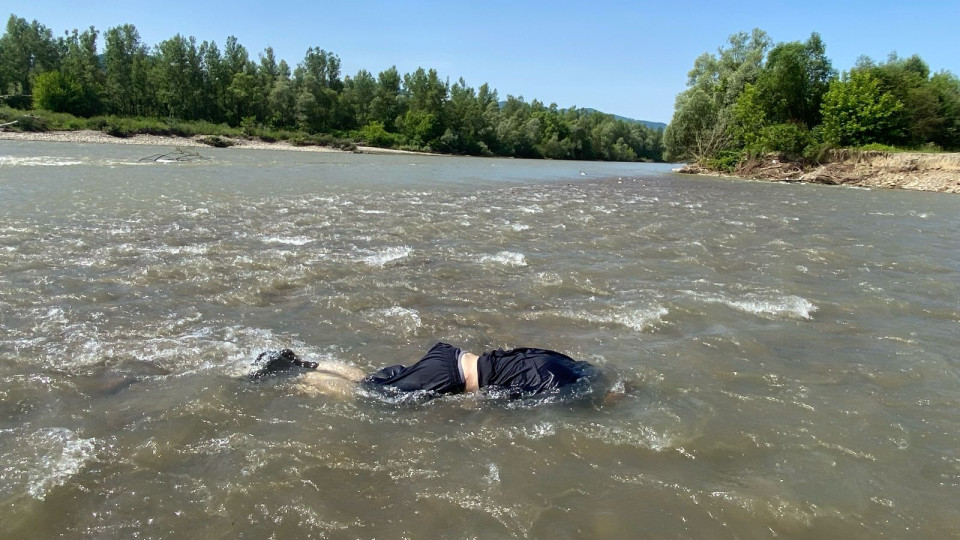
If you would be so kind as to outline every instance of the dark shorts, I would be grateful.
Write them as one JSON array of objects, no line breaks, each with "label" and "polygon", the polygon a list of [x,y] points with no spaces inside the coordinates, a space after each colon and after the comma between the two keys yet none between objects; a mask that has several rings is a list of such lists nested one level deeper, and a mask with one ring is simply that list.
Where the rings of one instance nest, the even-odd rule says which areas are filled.
[{"label": "dark shorts", "polygon": [[519,348],[508,350],[497,350],[484,353],[478,361],[478,371],[481,388],[486,387],[506,389],[512,394],[531,395],[542,393],[574,384],[583,378],[594,376],[598,370],[591,364],[584,361],[578,361],[556,351],[534,348]]},{"label": "dark shorts", "polygon": [[415,364],[408,367],[397,365],[386,367],[366,377],[361,383],[368,387],[389,387],[403,392],[423,391],[434,392],[439,394],[458,393],[465,391],[465,384],[459,371],[458,356],[460,349],[444,343],[437,343]]}]

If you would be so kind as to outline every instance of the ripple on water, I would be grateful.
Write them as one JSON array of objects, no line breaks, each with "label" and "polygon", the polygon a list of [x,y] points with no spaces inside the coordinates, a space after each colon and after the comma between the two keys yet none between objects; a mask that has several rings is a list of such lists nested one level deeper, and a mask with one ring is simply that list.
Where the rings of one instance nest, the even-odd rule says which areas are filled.
[{"label": "ripple on water", "polygon": [[83,161],[71,158],[52,156],[0,156],[0,166],[14,167],[19,166],[35,167],[40,166],[46,166],[55,167],[79,165],[83,164]]},{"label": "ripple on water", "polygon": [[482,255],[478,258],[481,263],[489,265],[495,265],[507,267],[526,267],[527,263],[525,255],[522,253],[507,251],[501,251],[493,255]]},{"label": "ripple on water", "polygon": [[369,266],[381,268],[394,261],[405,259],[413,252],[413,248],[409,246],[391,246],[373,250],[359,250],[359,261]]},{"label": "ripple on water", "polygon": [[745,313],[771,319],[791,319],[808,320],[812,318],[812,314],[818,310],[817,306],[805,298],[794,295],[787,295],[775,292],[747,293],[738,297],[732,297],[726,293],[715,294],[703,293],[692,291],[683,291],[688,295],[699,301],[712,304],[719,303]]},{"label": "ripple on water", "polygon": [[0,472],[4,491],[8,491],[7,496],[15,496],[25,494],[42,501],[53,490],[67,483],[87,466],[95,460],[99,443],[95,438],[84,438],[68,428],[56,427],[27,432],[23,429],[6,430],[5,443],[1,446],[3,454],[0,460],[4,465]]}]

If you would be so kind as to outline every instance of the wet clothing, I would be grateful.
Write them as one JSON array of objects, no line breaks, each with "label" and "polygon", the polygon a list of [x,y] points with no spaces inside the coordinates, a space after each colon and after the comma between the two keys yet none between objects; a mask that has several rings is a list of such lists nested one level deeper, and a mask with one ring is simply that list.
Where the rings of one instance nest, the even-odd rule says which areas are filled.
[{"label": "wet clothing", "polygon": [[528,394],[537,394],[576,383],[580,378],[591,375],[595,367],[584,361],[577,361],[561,353],[550,350],[535,348],[518,348],[505,351],[501,349],[484,353],[478,360],[479,387],[497,387],[509,390],[513,393]]},{"label": "wet clothing", "polygon": [[[502,388],[519,395],[532,395],[569,385],[592,373],[595,368],[587,362],[577,361],[563,354],[551,350],[532,348],[516,348],[518,349],[489,351],[479,357],[477,364],[480,388]],[[364,379],[363,384],[370,386],[392,387],[402,391],[426,390],[441,394],[465,392],[465,381],[460,368],[459,358],[464,352],[446,343],[437,343],[415,364],[409,367],[398,365],[386,367]]]},{"label": "wet clothing", "polygon": [[304,361],[290,349],[284,349],[279,351],[273,350],[260,353],[256,359],[252,364],[251,370],[247,374],[250,379],[259,379],[280,371],[287,370],[295,366],[309,369],[313,369],[319,366],[317,362]]},{"label": "wet clothing", "polygon": [[437,342],[417,363],[407,367],[400,365],[388,366],[368,376],[362,381],[364,385],[375,386],[392,387],[407,392],[422,390],[435,392],[439,394],[456,393],[465,392],[465,382],[460,370],[458,360],[462,351],[450,345]]}]

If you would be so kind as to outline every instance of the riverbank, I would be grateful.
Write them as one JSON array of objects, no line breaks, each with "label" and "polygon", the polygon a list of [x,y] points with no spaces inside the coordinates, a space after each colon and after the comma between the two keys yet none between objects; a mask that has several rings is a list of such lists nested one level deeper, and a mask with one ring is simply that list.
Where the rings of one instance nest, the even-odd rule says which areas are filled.
[{"label": "riverbank", "polygon": [[740,165],[732,175],[726,175],[695,165],[688,165],[677,170],[682,173],[727,176],[750,179],[789,182],[800,182],[873,188],[898,189],[952,193],[960,193],[960,153],[925,153],[913,152],[893,153],[872,151],[864,152],[833,151],[824,162],[813,166],[805,166],[770,155],[764,159],[750,160]]},{"label": "riverbank", "polygon": [[[182,148],[213,147],[209,144],[202,141],[209,136],[197,135],[189,137],[177,136],[138,134],[128,137],[116,137],[100,131],[90,130],[34,132],[4,131],[0,130],[0,140],[9,140],[100,144],[127,144],[184,147]],[[329,147],[310,145],[294,145],[287,141],[268,142],[261,140],[219,136],[220,140],[227,142],[231,147],[248,149],[314,152],[342,152],[346,151]],[[364,146],[357,146],[357,152],[367,154],[418,154],[415,152]]]}]

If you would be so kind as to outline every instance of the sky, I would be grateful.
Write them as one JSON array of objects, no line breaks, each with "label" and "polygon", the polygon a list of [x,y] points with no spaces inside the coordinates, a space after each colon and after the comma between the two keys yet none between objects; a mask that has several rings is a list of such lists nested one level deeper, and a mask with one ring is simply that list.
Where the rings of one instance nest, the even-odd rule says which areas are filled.
[{"label": "sky", "polygon": [[430,67],[452,83],[462,77],[472,88],[487,82],[504,99],[509,95],[565,107],[592,108],[630,118],[669,123],[676,95],[685,89],[687,75],[696,57],[705,52],[716,53],[733,33],[763,28],[775,43],[806,40],[813,31],[820,34],[835,69],[848,71],[862,54],[882,62],[892,51],[903,57],[918,54],[935,71],[947,70],[960,76],[960,0],[898,0],[686,1],[487,1],[480,2],[430,1],[313,0],[235,1],[165,0],[158,2],[99,0],[91,2],[41,0],[19,1],[0,0],[0,15],[36,20],[57,34],[93,26],[100,31],[126,23],[136,26],[145,45],[152,46],[177,34],[217,43],[222,48],[228,36],[235,36],[255,61],[268,45],[293,68],[302,60],[309,46],[335,53],[341,60],[342,76],[364,69],[374,74],[395,65],[402,74]]}]

